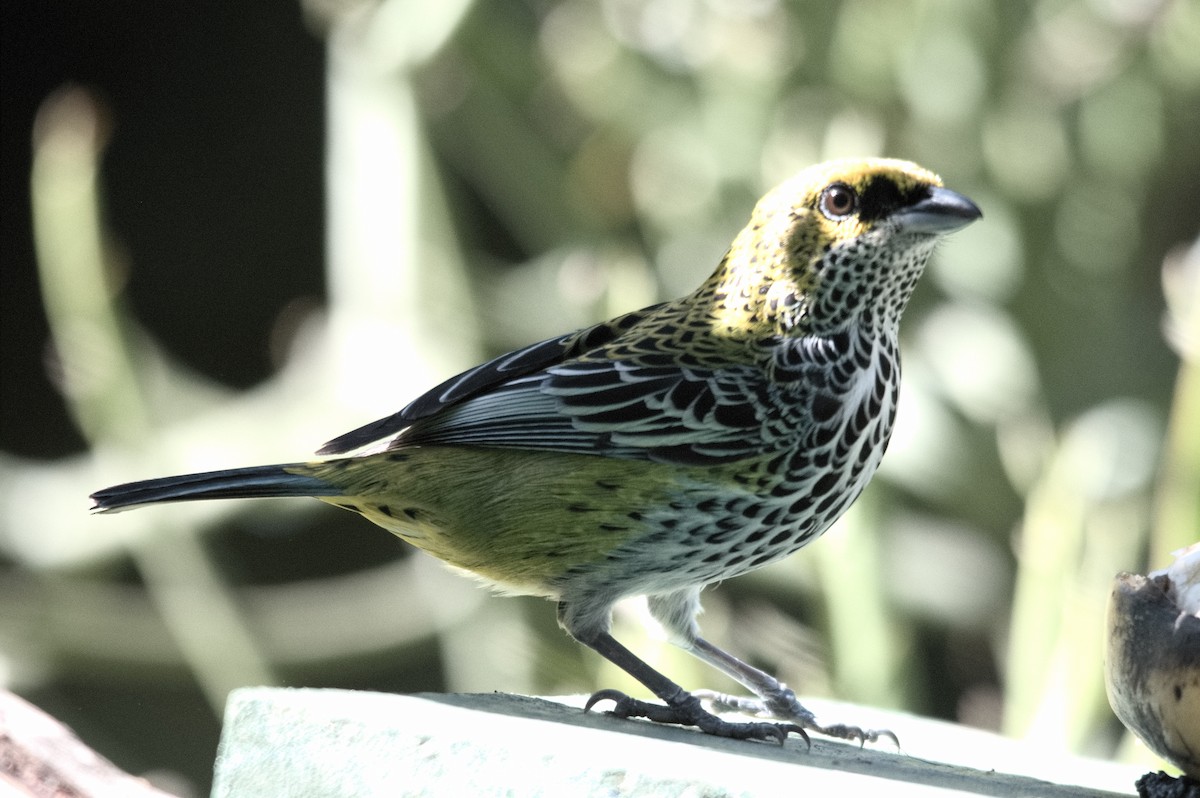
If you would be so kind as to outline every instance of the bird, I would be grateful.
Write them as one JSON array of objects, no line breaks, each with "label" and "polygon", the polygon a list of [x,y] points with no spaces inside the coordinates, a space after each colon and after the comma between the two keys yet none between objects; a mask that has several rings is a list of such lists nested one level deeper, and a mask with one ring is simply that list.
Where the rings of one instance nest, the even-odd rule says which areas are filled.
[{"label": "bird", "polygon": [[[1123,572],[1114,578],[1107,609],[1107,648],[1104,658],[1106,692],[1115,716],[1153,752],[1176,767],[1200,790],[1200,541],[1173,553],[1175,561],[1166,568],[1146,575]],[[1159,781],[1174,782],[1164,774],[1143,777]],[[1139,794],[1155,795],[1160,793],[1145,790],[1139,785]]]},{"label": "bird", "polygon": [[[817,539],[859,496],[881,462],[893,427],[900,383],[898,328],[902,313],[938,241],[983,216],[977,205],[913,162],[887,158],[857,158],[809,165],[764,195],[714,271],[693,293],[509,352],[450,378],[394,413],[328,441],[313,460],[145,480],[92,493],[93,512],[106,513],[160,502],[309,496],[360,514],[404,541],[505,593],[541,596],[556,602],[558,622],[568,635],[624,670],[658,699],[658,703],[609,689],[593,693],[584,709],[611,700],[611,715],[695,728],[720,737],[783,743],[793,733],[811,745],[808,731],[865,745],[894,733],[819,721],[787,685],[702,638],[697,620],[703,587],[779,561]],[[610,631],[615,602],[639,595],[673,643],[742,684],[754,697],[685,689],[618,642]],[[735,709],[754,720],[723,718]]]}]

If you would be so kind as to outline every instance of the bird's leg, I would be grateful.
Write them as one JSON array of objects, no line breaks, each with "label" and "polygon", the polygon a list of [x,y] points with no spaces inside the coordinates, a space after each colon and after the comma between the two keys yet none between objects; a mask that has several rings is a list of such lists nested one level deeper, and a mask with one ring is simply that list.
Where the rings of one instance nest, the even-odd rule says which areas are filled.
[{"label": "bird's leg", "polygon": [[708,702],[716,711],[733,710],[789,722],[827,736],[864,743],[888,737],[899,747],[896,735],[889,730],[875,730],[840,724],[823,725],[817,721],[815,715],[800,703],[794,692],[769,674],[743,662],[700,637],[696,617],[700,609],[698,586],[676,591],[648,596],[648,608],[652,616],[660,622],[673,643],[736,680],[755,694],[757,698],[738,697],[707,690],[693,692],[694,696]]},{"label": "bird's leg", "polygon": [[808,736],[801,726],[791,723],[751,722],[728,722],[704,709],[699,699],[651,667],[618,642],[606,631],[598,631],[585,636],[581,635],[578,639],[634,677],[663,701],[665,706],[632,698],[616,690],[602,690],[592,695],[585,706],[585,712],[601,701],[610,700],[616,704],[611,714],[621,717],[643,717],[655,722],[694,726],[709,734],[736,739],[773,740],[783,744],[789,733],[795,732],[808,742]]},{"label": "bird's leg", "polygon": [[815,715],[800,703],[794,691],[767,673],[744,662],[697,636],[683,646],[693,654],[738,681],[754,693],[758,698],[739,697],[707,690],[695,691],[693,695],[709,702],[717,711],[730,710],[788,721],[826,736],[861,743],[873,743],[882,738],[888,738],[899,748],[898,737],[889,730],[864,729],[860,727],[842,724],[823,725],[817,721]]}]

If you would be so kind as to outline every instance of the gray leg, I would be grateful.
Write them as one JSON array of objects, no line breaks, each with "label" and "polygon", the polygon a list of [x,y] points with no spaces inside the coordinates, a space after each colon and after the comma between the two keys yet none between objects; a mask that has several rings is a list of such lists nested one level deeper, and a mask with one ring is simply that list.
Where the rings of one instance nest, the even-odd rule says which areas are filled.
[{"label": "gray leg", "polygon": [[649,597],[648,601],[650,612],[663,626],[673,643],[736,680],[753,693],[757,698],[739,697],[706,690],[693,691],[693,695],[709,702],[717,711],[731,710],[789,721],[809,730],[831,737],[864,743],[875,742],[882,737],[890,738],[899,748],[898,738],[891,731],[867,729],[841,724],[823,725],[817,722],[815,715],[801,704],[792,690],[769,674],[742,661],[700,637],[695,618],[699,611],[699,589],[689,589],[678,592]]},{"label": "gray leg", "polygon": [[602,700],[612,700],[615,705],[612,714],[622,717],[643,717],[655,722],[697,727],[706,733],[735,739],[774,740],[782,744],[790,733],[795,732],[808,741],[807,735],[802,727],[789,723],[751,722],[728,722],[704,709],[700,700],[644,662],[613,638],[599,618],[607,619],[607,611],[601,616],[593,610],[581,616],[572,612],[573,604],[559,602],[559,621],[569,634],[630,674],[663,701],[665,705],[654,704],[634,699],[616,690],[602,690],[592,695],[585,706],[585,712]]}]

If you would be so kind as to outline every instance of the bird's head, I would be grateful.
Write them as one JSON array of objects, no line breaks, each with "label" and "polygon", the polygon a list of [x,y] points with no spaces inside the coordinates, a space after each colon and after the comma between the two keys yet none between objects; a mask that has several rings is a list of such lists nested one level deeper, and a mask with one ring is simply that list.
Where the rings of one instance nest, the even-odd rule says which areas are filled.
[{"label": "bird's head", "polygon": [[768,193],[757,205],[749,224],[739,235],[714,278],[714,310],[724,327],[740,326],[753,334],[834,333],[856,324],[896,324],[938,238],[982,216],[977,206],[967,198],[942,186],[940,177],[910,162],[890,159],[860,159],[827,162],[809,167]]}]

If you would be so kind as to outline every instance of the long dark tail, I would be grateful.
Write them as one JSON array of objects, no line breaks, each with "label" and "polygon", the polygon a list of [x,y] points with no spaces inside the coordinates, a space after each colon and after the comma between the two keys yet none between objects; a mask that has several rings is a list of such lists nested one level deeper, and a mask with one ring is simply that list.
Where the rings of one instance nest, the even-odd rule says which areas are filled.
[{"label": "long dark tail", "polygon": [[340,496],[341,490],[328,482],[304,473],[309,467],[302,464],[282,464],[233,469],[153,479],[114,486],[97,491],[90,496],[94,503],[91,510],[98,513],[113,512],[161,502],[240,498]]}]

